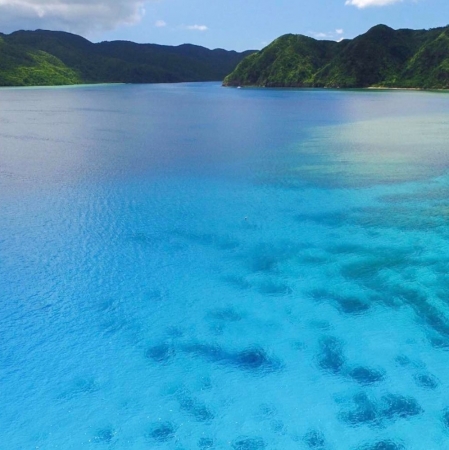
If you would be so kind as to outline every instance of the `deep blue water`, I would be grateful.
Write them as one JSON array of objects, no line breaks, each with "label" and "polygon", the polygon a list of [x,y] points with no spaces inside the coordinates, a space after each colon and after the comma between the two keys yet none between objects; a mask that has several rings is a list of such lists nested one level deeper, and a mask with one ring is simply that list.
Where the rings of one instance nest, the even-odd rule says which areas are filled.
[{"label": "deep blue water", "polygon": [[294,450],[399,450],[447,449],[449,444],[449,95],[429,92],[233,89],[210,84],[89,86],[72,88],[0,89],[0,449],[51,449]]}]

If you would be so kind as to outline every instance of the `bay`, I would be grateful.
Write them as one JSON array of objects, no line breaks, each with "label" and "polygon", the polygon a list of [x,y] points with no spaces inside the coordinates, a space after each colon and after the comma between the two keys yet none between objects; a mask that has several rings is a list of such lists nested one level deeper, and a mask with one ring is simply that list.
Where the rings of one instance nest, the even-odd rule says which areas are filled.
[{"label": "bay", "polygon": [[448,373],[449,323],[448,293],[449,129],[448,97],[446,93],[409,91],[224,89],[215,82],[171,85],[114,85],[0,90],[0,382],[2,446],[9,449],[252,449],[445,449],[449,431]]}]

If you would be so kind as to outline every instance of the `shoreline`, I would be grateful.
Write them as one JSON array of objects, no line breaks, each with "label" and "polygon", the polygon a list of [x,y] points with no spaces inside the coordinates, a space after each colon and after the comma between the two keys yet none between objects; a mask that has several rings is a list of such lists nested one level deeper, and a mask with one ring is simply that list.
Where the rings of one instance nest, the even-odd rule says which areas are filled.
[{"label": "shoreline", "polygon": [[[443,92],[449,92],[449,88],[431,88],[409,87],[394,87],[380,86],[358,87],[324,87],[302,86],[270,86],[248,85],[226,85],[221,82],[221,87],[238,89],[242,88],[249,89],[262,89],[305,90],[338,90],[342,91],[359,90],[382,90],[405,91],[419,91],[430,92],[434,91]],[[0,86],[0,91],[12,89],[63,89],[70,88],[93,87],[119,86],[122,85],[143,85],[166,84],[199,83],[204,83],[204,81],[190,81],[188,82],[170,82],[148,83],[133,83],[115,82],[93,83],[82,83],[62,85],[35,85],[23,86],[19,85],[15,86]],[[221,79],[214,81],[208,81],[215,83],[220,83]]]},{"label": "shoreline", "polygon": [[432,91],[436,91],[449,92],[449,88],[431,88],[409,87],[388,87],[380,86],[358,87],[325,87],[303,86],[270,86],[248,85],[226,85],[222,84],[222,87],[229,88],[252,88],[275,89],[285,89],[308,90],[306,89],[315,90],[340,90],[344,91],[355,90],[390,90],[413,91],[423,91],[427,92]]},{"label": "shoreline", "polygon": [[0,90],[19,89],[64,89],[68,88],[89,87],[110,86],[114,86],[126,84],[127,83],[88,83],[84,84],[76,83],[78,84],[55,85],[34,85],[24,86],[20,85],[14,86],[0,86]]},{"label": "shoreline", "polygon": [[81,83],[61,85],[29,85],[25,86],[21,85],[11,86],[0,86],[0,90],[15,89],[32,89],[43,88],[48,89],[69,88],[88,87],[109,86],[132,85],[175,85],[191,83],[221,83],[223,80],[207,80],[205,81],[188,81],[166,82],[157,82],[139,83],[117,82],[90,83]]}]

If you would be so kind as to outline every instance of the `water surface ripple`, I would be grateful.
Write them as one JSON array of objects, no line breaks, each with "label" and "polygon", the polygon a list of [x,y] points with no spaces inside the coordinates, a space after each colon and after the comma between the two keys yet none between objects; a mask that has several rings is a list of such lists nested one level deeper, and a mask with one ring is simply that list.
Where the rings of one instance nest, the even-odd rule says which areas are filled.
[{"label": "water surface ripple", "polygon": [[225,89],[214,83],[199,84],[95,86],[52,89],[0,89],[0,381],[2,449],[45,449],[294,450],[400,450],[446,449],[449,436],[449,303],[449,172],[449,97],[443,93],[372,91]]}]

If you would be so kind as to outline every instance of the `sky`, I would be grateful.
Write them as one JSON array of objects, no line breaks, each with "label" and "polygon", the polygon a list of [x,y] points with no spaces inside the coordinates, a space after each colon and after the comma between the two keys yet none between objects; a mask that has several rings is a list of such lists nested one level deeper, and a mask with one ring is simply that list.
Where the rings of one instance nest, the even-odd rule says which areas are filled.
[{"label": "sky", "polygon": [[0,32],[7,33],[21,29],[43,29],[69,31],[81,35],[94,42],[109,40],[129,40],[142,43],[153,43],[171,45],[190,43],[207,47],[241,51],[249,49],[261,49],[279,36],[288,33],[302,34],[320,39],[339,40],[345,38],[352,38],[367,31],[371,27],[380,23],[396,28],[426,29],[449,25],[449,0],[239,0],[132,0],[0,0]]}]

